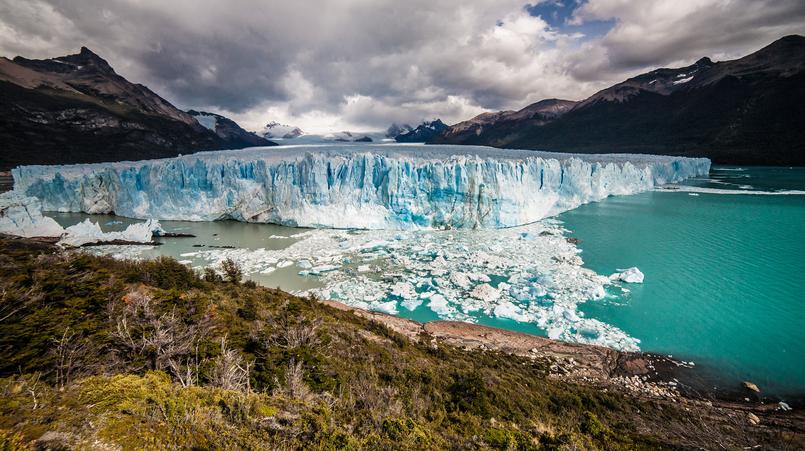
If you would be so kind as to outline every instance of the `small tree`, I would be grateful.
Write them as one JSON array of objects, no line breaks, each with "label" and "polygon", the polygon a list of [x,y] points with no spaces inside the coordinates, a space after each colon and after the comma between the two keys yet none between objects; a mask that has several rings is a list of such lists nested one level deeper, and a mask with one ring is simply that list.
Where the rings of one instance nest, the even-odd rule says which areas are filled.
[{"label": "small tree", "polygon": [[76,371],[80,364],[80,360],[88,351],[87,341],[79,337],[67,327],[60,339],[52,339],[56,349],[53,349],[56,359],[56,384],[60,391],[71,383]]},{"label": "small tree", "polygon": [[228,347],[226,343],[226,336],[221,338],[221,353],[215,360],[214,365],[210,379],[212,385],[231,390],[250,391],[250,370],[253,362],[245,361],[239,352]]},{"label": "small tree", "polygon": [[293,398],[305,400],[311,392],[304,380],[303,361],[298,362],[292,357],[289,362],[285,374],[284,388],[285,394]]},{"label": "small tree", "polygon": [[222,282],[223,278],[214,269],[210,267],[206,267],[203,271],[203,279],[208,282]]},{"label": "small tree", "polygon": [[235,284],[239,284],[241,281],[243,276],[243,272],[236,262],[230,258],[227,258],[221,262],[222,271],[223,271],[226,281]]},{"label": "small tree", "polygon": [[125,302],[119,305],[115,303],[110,304],[110,319],[115,327],[112,333],[115,343],[127,356],[129,362],[138,357],[143,360],[147,368],[157,370],[170,371],[183,386],[195,385],[198,380],[198,346],[211,329],[212,325],[210,317],[206,315],[194,323],[187,323],[173,310],[159,315],[155,301],[147,294],[135,291],[126,295]]}]

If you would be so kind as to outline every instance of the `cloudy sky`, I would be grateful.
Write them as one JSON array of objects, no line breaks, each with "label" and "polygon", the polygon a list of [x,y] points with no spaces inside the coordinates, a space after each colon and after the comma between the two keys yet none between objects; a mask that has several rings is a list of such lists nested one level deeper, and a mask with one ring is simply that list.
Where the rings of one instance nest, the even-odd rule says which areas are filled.
[{"label": "cloudy sky", "polygon": [[0,55],[44,58],[77,52],[83,44],[105,58],[123,77],[145,84],[180,107],[221,112],[255,131],[271,119],[298,126],[309,132],[383,129],[393,122],[414,122],[439,117],[451,124],[487,110],[516,109],[543,98],[583,99],[597,90],[651,68],[689,64],[705,55],[719,61],[747,54],[787,34],[805,34],[805,3],[801,0],[536,0],[286,0],[0,0]]}]

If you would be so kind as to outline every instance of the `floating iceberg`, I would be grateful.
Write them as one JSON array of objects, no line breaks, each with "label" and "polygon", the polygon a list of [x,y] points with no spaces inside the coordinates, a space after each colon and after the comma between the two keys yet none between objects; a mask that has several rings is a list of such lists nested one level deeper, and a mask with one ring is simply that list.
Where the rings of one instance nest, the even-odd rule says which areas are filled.
[{"label": "floating iceberg", "polygon": [[526,224],[608,196],[630,194],[709,173],[710,162],[706,159],[641,155],[577,155],[469,146],[364,145],[360,146],[308,146],[199,153],[170,159],[63,166],[24,166],[12,170],[17,193],[38,197],[47,211],[110,213],[128,217],[202,221],[224,219],[308,227],[386,229],[503,228]]},{"label": "floating iceberg", "polygon": [[42,215],[42,211],[40,201],[34,197],[21,195],[14,192],[0,193],[0,233],[8,234],[25,237],[59,237],[64,233],[64,229],[53,219]]},{"label": "floating iceberg", "polygon": [[88,219],[78,224],[64,228],[53,219],[42,215],[41,205],[38,199],[34,197],[21,195],[15,192],[0,193],[0,233],[26,237],[40,237],[61,238],[57,244],[76,247],[91,243],[118,241],[145,243],[151,243],[154,235],[159,235],[164,233],[158,221],[151,219],[143,223],[130,224],[124,231],[103,232],[99,224]]},{"label": "floating iceberg", "polygon": [[619,280],[628,283],[643,283],[644,279],[644,274],[636,267],[631,267],[621,272],[615,273],[610,276],[610,280]]},{"label": "floating iceberg", "polygon": [[153,236],[163,233],[161,226],[157,220],[150,219],[142,223],[131,224],[125,230],[121,231],[103,232],[98,223],[85,218],[85,221],[66,228],[64,235],[58,244],[67,246],[78,247],[86,244],[104,242],[122,241],[132,243],[151,243],[153,240]]}]

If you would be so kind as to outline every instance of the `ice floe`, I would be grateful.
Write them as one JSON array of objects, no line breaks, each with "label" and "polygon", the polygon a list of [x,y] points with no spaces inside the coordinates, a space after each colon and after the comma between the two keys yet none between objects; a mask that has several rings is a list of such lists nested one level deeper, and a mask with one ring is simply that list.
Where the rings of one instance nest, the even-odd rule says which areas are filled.
[{"label": "ice floe", "polygon": [[620,272],[615,273],[610,276],[610,280],[619,280],[628,283],[643,283],[644,279],[644,275],[639,269],[635,267],[631,267]]},{"label": "ice floe", "polygon": [[[192,259],[194,268],[218,267],[223,259],[230,258],[239,264],[247,276],[273,272],[279,267],[292,268],[313,284],[312,288],[296,291],[299,295],[314,294],[321,298],[336,300],[355,307],[396,314],[425,308],[443,319],[474,322],[485,316],[534,324],[552,337],[567,341],[599,344],[626,350],[637,350],[640,341],[615,327],[594,319],[584,317],[578,310],[580,304],[608,297],[610,283],[615,294],[620,288],[616,281],[585,268],[575,245],[566,241],[561,222],[550,219],[520,227],[495,230],[405,231],[339,230],[317,229],[295,235],[296,241],[281,249],[209,248],[186,254],[183,259]],[[117,253],[128,252],[117,247],[103,246],[92,251]]]}]

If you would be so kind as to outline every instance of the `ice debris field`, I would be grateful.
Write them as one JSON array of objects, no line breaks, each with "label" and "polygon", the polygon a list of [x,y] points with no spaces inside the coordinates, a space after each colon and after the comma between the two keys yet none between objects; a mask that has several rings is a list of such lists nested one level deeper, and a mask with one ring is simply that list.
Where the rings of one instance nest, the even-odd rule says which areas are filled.
[{"label": "ice debris field", "polygon": [[[280,249],[250,248],[192,250],[176,257],[195,268],[214,267],[227,257],[236,261],[247,275],[264,275],[293,266],[298,277],[318,279],[318,286],[298,293],[309,293],[357,307],[402,315],[425,308],[440,318],[474,322],[484,316],[535,324],[553,339],[604,345],[623,350],[638,350],[639,340],[611,325],[583,316],[577,306],[590,300],[616,299],[628,292],[628,283],[643,283],[644,275],[635,267],[605,277],[583,267],[578,248],[567,239],[560,222],[544,218],[608,196],[632,194],[709,173],[710,160],[643,155],[574,155],[461,146],[380,146],[371,149],[343,146],[255,149],[204,153],[162,160],[67,166],[31,166],[14,169],[16,196],[36,196],[45,210],[114,214],[131,217],[203,221],[225,219],[319,228],[295,234]],[[138,259],[146,247],[99,246],[91,251]],[[82,230],[94,229],[91,223],[82,223]],[[151,223],[141,229],[155,229]]]}]

